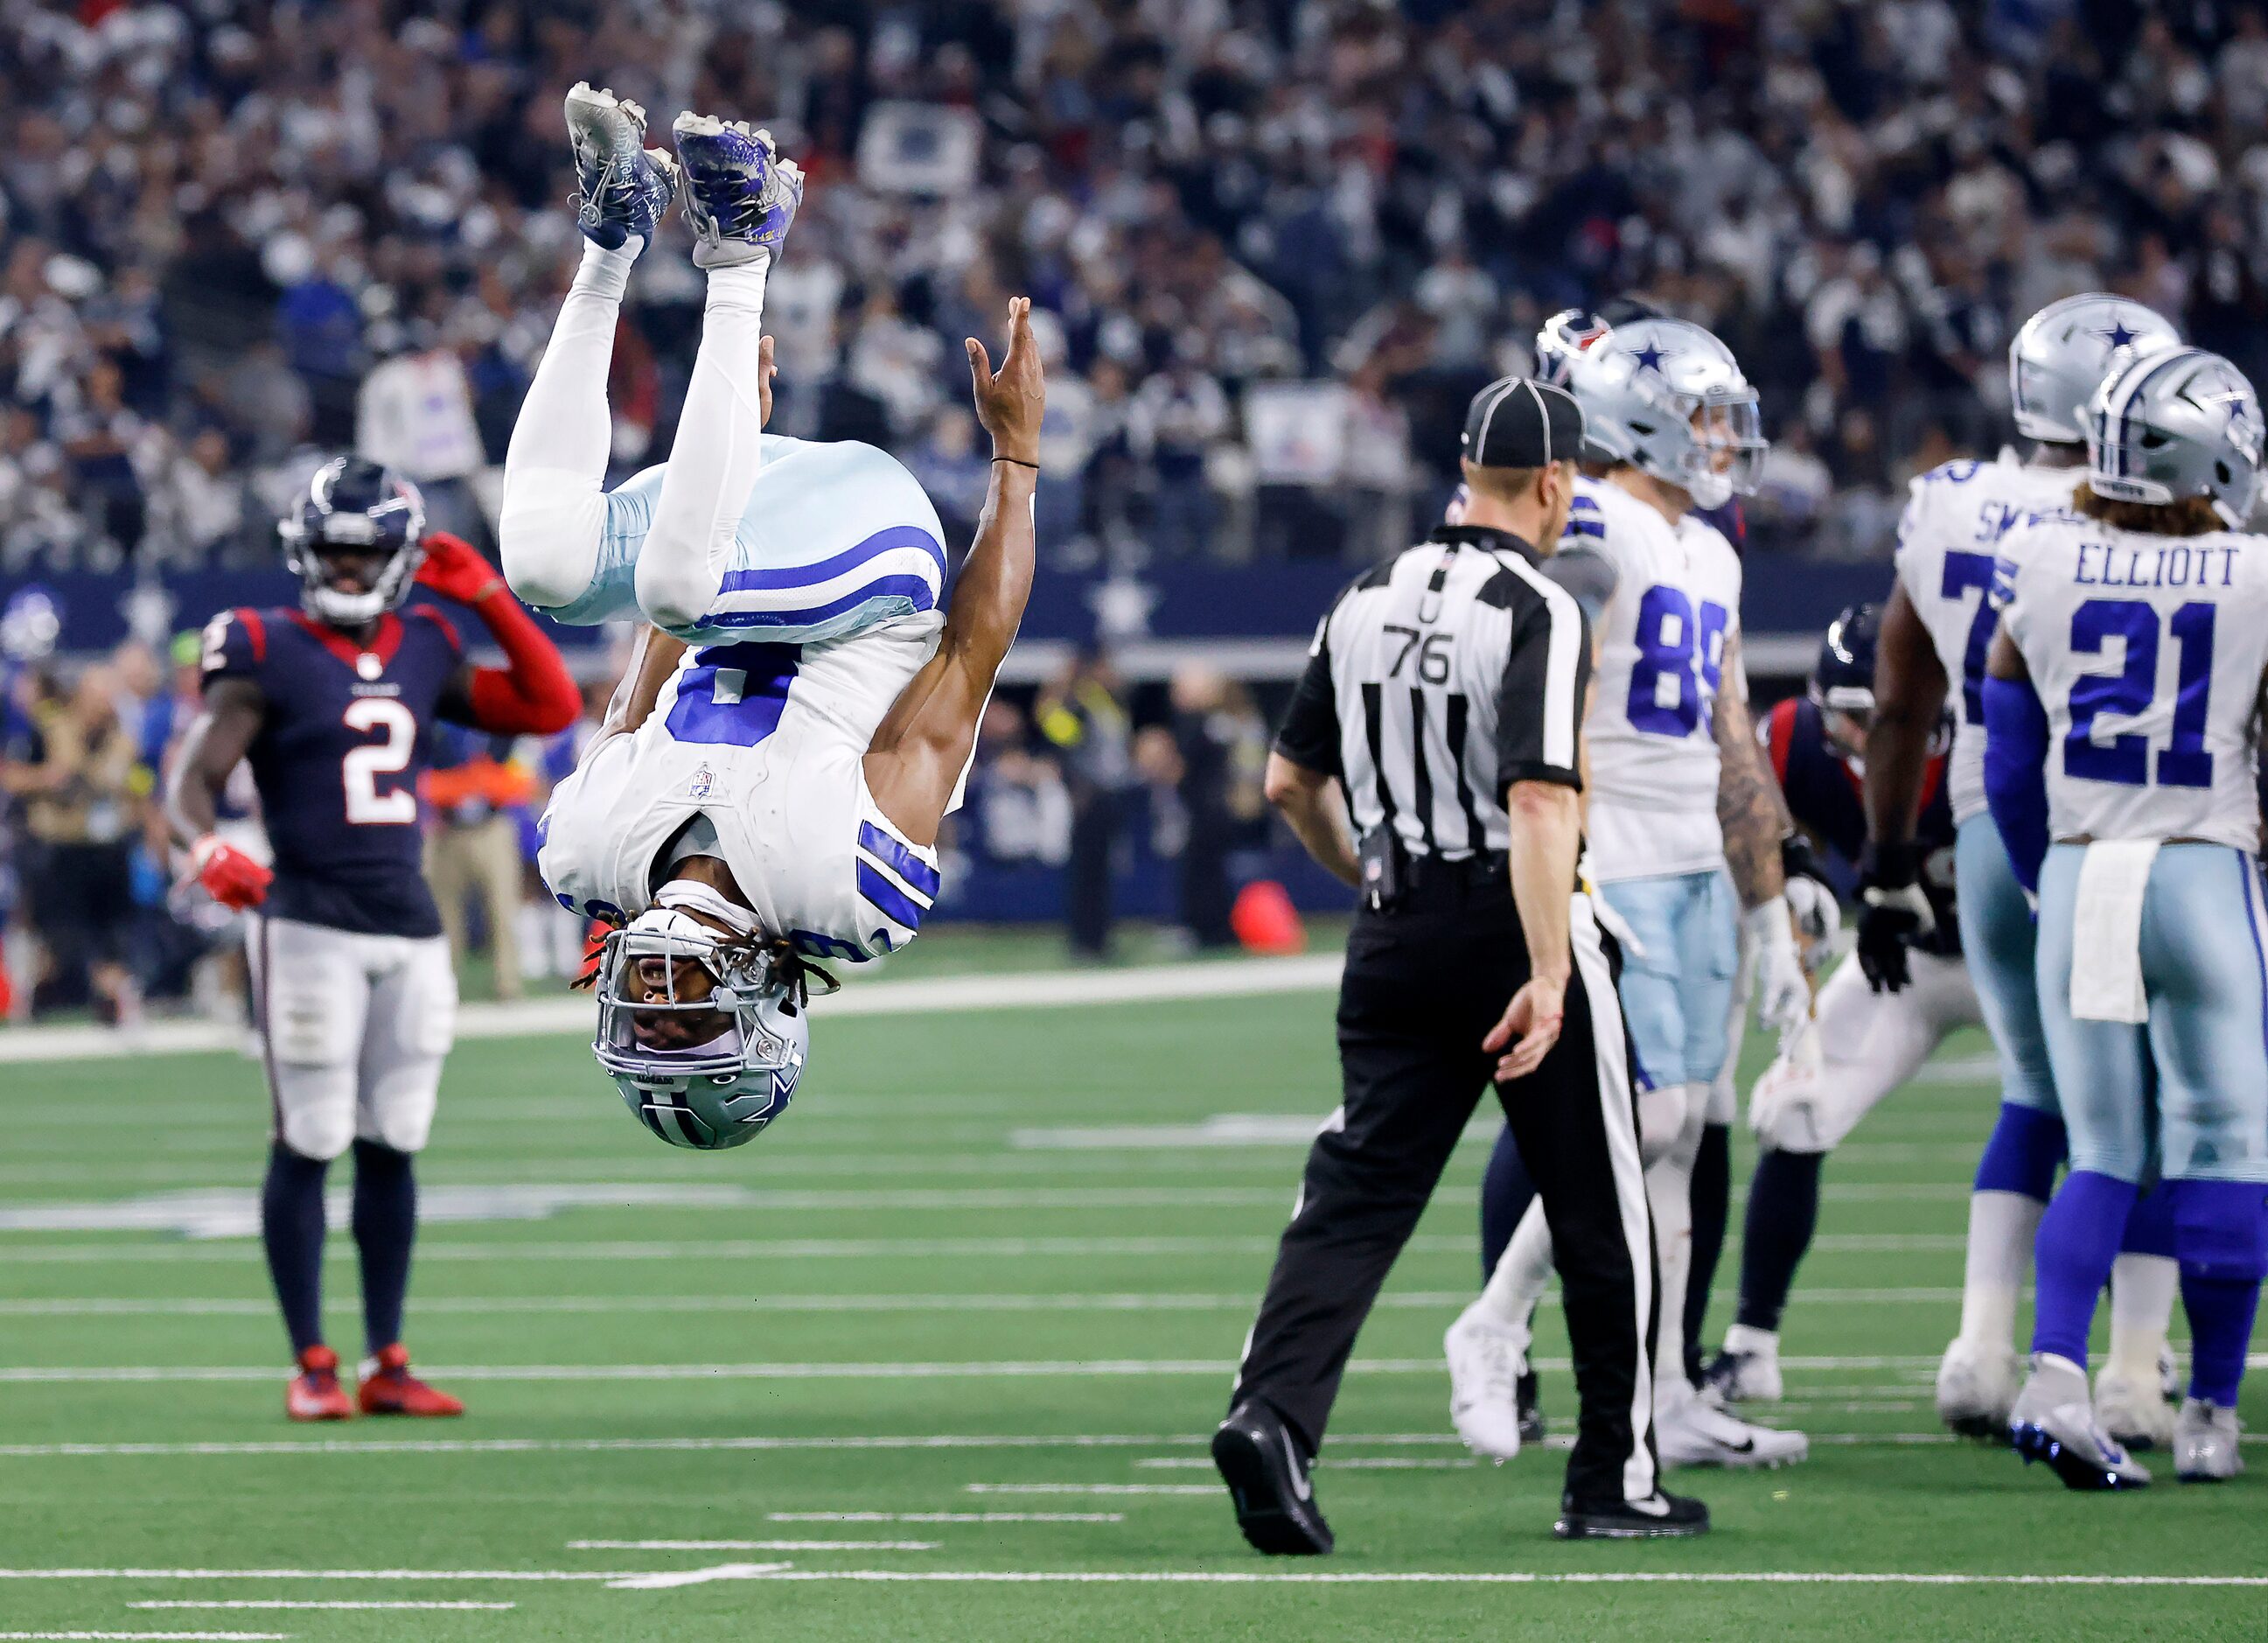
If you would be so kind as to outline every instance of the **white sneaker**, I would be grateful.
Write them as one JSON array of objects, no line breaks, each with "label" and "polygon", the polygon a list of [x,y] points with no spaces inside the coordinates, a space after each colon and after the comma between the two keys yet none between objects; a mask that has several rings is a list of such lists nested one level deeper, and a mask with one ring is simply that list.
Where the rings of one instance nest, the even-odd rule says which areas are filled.
[{"label": "white sneaker", "polygon": [[1957,1337],[1946,1350],[1935,1381],[1935,1403],[1940,1419],[1954,1432],[1996,1444],[2008,1441],[2010,1411],[2015,1400],[2023,1363],[2021,1356],[2005,1345],[1977,1343]]},{"label": "white sneaker", "polygon": [[1508,1330],[1481,1315],[1477,1300],[1461,1315],[1445,1334],[1444,1345],[1451,1381],[1451,1415],[1457,1433],[1475,1454],[1501,1463],[1517,1456],[1521,1447],[1517,1398],[1518,1382],[1525,1370],[1528,1333],[1523,1330]]},{"label": "white sneaker", "polygon": [[2191,1397],[2183,1401],[2172,1439],[2177,1477],[2186,1482],[2214,1482],[2230,1479],[2244,1470],[2239,1448],[2241,1426],[2233,1409],[2220,1407],[2210,1402]]},{"label": "white sneaker", "polygon": [[1773,1468],[1801,1462],[1808,1457],[1808,1440],[1800,1433],[1778,1430],[1742,1421],[1692,1394],[1689,1387],[1682,1395],[1657,1403],[1656,1449],[1662,1465],[1675,1467]]},{"label": "white sneaker", "polygon": [[2138,1380],[2106,1367],[2095,1378],[2094,1408],[2096,1423],[2117,1441],[2129,1449],[2161,1449],[2175,1441],[2176,1411],[2162,1396],[2161,1378],[2154,1372],[2146,1380]]},{"label": "white sneaker", "polygon": [[1728,1329],[1722,1351],[1709,1365],[1704,1377],[1704,1392],[1721,1406],[1736,1403],[1778,1403],[1784,1397],[1784,1384],[1778,1357],[1778,1339],[1775,1333],[1735,1324]]},{"label": "white sneaker", "polygon": [[2014,1404],[2009,1416],[2011,1443],[2027,1463],[2044,1461],[2069,1489],[2084,1492],[2124,1491],[2148,1486],[2151,1472],[2131,1457],[2097,1423],[2084,1374],[2075,1364],[2050,1353],[2034,1355],[2031,1372]]}]

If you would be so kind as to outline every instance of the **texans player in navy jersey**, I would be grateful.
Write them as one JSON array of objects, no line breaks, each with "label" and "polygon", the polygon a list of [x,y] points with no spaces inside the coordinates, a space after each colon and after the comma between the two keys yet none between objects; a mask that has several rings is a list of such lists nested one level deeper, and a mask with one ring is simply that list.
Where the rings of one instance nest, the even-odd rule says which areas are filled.
[{"label": "texans player in navy jersey", "polygon": [[[287,1390],[287,1413],[304,1421],[364,1414],[458,1415],[461,1404],[411,1376],[400,1329],[416,1214],[412,1159],[429,1136],[442,1062],[451,1044],[457,991],[437,907],[423,876],[418,785],[436,718],[503,733],[555,733],[575,720],[580,696],[558,652],[474,549],[425,529],[416,489],[375,463],[342,457],[316,473],[306,498],[281,525],[287,564],[302,579],[301,609],[225,611],[205,630],[202,711],[186,737],[167,798],[172,825],[205,890],[227,907],[256,910],[247,937],[257,1021],[274,1118],[261,1216],[268,1261],[298,1368]],[[368,1360],[350,1400],[321,1332],[320,1287],[327,1167],[351,1145],[357,1162],[351,1223],[361,1262]],[[217,805],[232,770],[249,759],[275,859],[272,873],[217,836]],[[474,609],[509,661],[508,669],[471,667],[450,618],[431,604],[401,608],[414,584]]]},{"label": "texans player in navy jersey", "polygon": [[[1812,1020],[1790,1036],[1751,1093],[1749,1116],[1762,1148],[1747,1201],[1737,1320],[1707,1373],[1707,1384],[1724,1400],[1769,1402],[1781,1397],[1778,1332],[1793,1278],[1815,1230],[1822,1161],[1875,1103],[1910,1079],[1950,1032],[1980,1020],[1976,994],[1961,955],[1953,879],[1954,829],[1945,777],[1951,735],[1948,721],[1930,748],[1914,836],[1921,861],[1920,883],[1937,917],[1933,932],[1914,939],[1907,955],[1911,984],[1896,992],[1873,991],[1856,954],[1847,956],[1820,989]],[[1870,603],[1848,608],[1830,625],[1806,696],[1783,701],[1759,720],[1758,731],[1796,824],[1813,844],[1854,866],[1867,839],[1862,750],[1873,712],[1879,611]]]}]

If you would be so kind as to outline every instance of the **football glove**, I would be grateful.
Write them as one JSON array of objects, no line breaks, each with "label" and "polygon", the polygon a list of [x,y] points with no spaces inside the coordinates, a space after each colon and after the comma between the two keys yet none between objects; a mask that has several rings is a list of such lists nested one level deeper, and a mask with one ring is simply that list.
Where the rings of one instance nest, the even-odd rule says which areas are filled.
[{"label": "football glove", "polygon": [[501,573],[471,545],[447,533],[429,531],[419,540],[424,556],[414,578],[417,585],[452,600],[471,607],[504,586]]},{"label": "football glove", "polygon": [[1808,959],[1815,948],[1823,959],[1825,947],[1840,926],[1840,901],[1808,841],[1800,831],[1789,834],[1781,843],[1781,858],[1786,887],[1785,891],[1798,938],[1806,947]]},{"label": "football glove", "polygon": [[1910,984],[1909,947],[1935,930],[1935,916],[1918,883],[1919,854],[1910,843],[1878,846],[1870,842],[1862,856],[1859,885],[1862,905],[1858,920],[1857,953],[1863,974],[1874,992],[1896,992]]},{"label": "football glove", "polygon": [[1789,903],[1783,897],[1776,897],[1749,911],[1745,920],[1757,954],[1755,986],[1757,1017],[1761,1024],[1785,1034],[1807,1020],[1811,1007],[1811,993],[1796,941]]},{"label": "football glove", "polygon": [[216,902],[232,910],[246,910],[261,904],[274,876],[270,870],[248,855],[211,833],[196,839],[190,851],[192,871],[201,885]]}]

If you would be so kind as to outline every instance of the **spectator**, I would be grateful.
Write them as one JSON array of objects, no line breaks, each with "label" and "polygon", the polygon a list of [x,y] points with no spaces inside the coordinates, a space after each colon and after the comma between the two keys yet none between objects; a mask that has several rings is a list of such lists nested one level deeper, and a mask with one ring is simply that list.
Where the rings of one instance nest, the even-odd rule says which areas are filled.
[{"label": "spectator", "polygon": [[1071,953],[1078,958],[1098,962],[1109,957],[1113,910],[1112,877],[1128,795],[1135,782],[1131,756],[1131,724],[1122,684],[1108,654],[1098,650],[1081,654],[1042,693],[1035,709],[1035,722],[1061,760],[1072,808],[1066,866],[1066,927]]},{"label": "spectator", "polygon": [[437,754],[425,776],[423,796],[433,821],[426,844],[425,873],[438,907],[453,961],[460,976],[474,948],[468,908],[478,905],[492,968],[495,997],[510,1001],[522,995],[523,975],[519,949],[523,872],[518,813],[534,796],[534,781],[527,767],[513,761],[511,740],[445,724],[437,727]]}]

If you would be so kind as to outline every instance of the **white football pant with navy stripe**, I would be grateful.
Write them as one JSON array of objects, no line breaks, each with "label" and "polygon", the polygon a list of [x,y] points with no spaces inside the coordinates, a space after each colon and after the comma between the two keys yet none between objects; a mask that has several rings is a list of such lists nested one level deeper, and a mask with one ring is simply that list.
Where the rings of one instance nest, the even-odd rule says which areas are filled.
[{"label": "white football pant with navy stripe", "polygon": [[811,643],[844,637],[890,619],[935,609],[944,579],[945,549],[937,512],[914,478],[888,453],[858,442],[820,444],[762,434],[760,416],[762,266],[711,271],[703,328],[669,462],[643,470],[612,492],[602,490],[614,437],[606,390],[619,313],[621,273],[595,246],[587,252],[516,423],[507,457],[499,530],[504,570],[516,594],[556,620],[578,626],[640,618],[694,644]]}]

